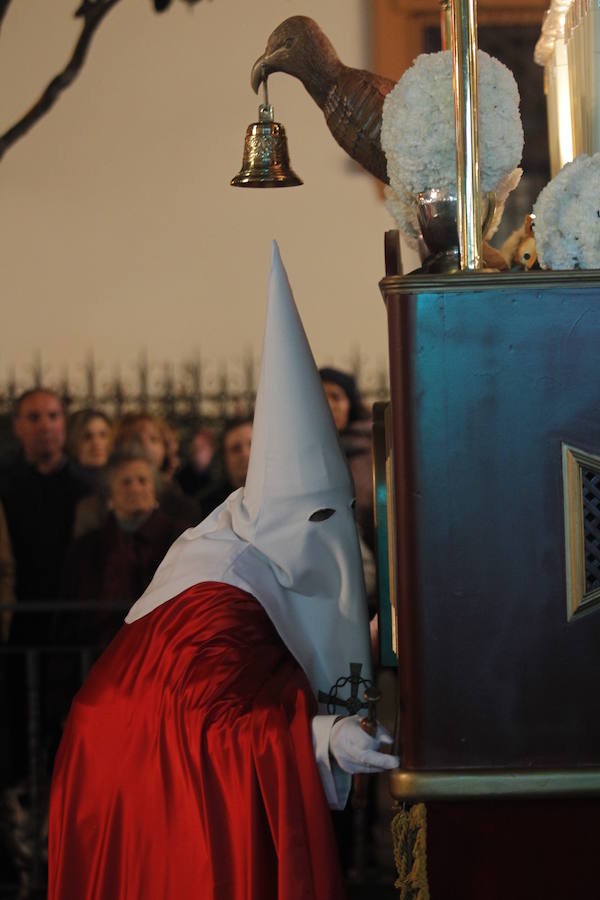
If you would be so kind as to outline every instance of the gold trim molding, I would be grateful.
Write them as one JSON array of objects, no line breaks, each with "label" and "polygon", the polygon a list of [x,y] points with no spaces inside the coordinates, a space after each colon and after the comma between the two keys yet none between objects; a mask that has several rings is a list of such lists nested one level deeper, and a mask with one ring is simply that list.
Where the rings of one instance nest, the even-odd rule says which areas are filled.
[{"label": "gold trim molding", "polygon": [[412,273],[400,276],[387,276],[380,281],[380,288],[384,294],[408,294],[435,293],[440,294],[469,291],[476,292],[509,289],[530,289],[539,291],[552,289],[594,287],[600,291],[600,270],[567,270],[555,271],[537,270],[524,273],[515,271],[497,272],[459,272],[452,275]]},{"label": "gold trim molding", "polygon": [[600,769],[596,768],[571,769],[438,771],[412,771],[399,769],[389,774],[391,795],[397,800],[406,801],[460,800],[469,799],[525,797],[557,797],[600,795]]},{"label": "gold trim molding", "polygon": [[586,593],[585,544],[582,473],[584,468],[600,474],[600,457],[586,452],[563,443],[562,447],[563,469],[565,541],[567,588],[567,620],[578,617],[600,606],[600,587]]}]

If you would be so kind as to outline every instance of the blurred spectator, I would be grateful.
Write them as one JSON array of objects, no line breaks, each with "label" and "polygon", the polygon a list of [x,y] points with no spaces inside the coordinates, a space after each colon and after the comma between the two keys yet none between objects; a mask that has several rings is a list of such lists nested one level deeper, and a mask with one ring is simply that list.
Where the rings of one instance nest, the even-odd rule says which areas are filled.
[{"label": "blurred spectator", "polygon": [[353,422],[365,419],[366,417],[354,376],[334,368],[324,367],[319,370],[325,394],[327,398],[337,430],[341,433],[345,432]]},{"label": "blurred spectator", "polygon": [[[75,507],[80,498],[90,490],[65,457],[65,417],[61,401],[57,394],[47,388],[37,388],[24,394],[18,399],[13,425],[22,450],[19,458],[0,472],[0,499],[3,504],[16,567],[16,596],[18,602],[53,600],[59,597],[60,580],[66,552],[71,537]],[[47,641],[49,632],[47,616],[14,616],[10,639],[34,643]]]},{"label": "blurred spectator", "polygon": [[0,611],[0,642],[4,643],[8,640],[12,611],[9,607],[14,606],[15,600],[14,588],[15,578],[15,566],[11,543],[3,507],[0,502],[0,603],[2,607]]},{"label": "blurred spectator", "polygon": [[89,483],[92,489],[97,489],[111,450],[113,441],[113,434],[112,423],[105,413],[96,409],[84,409],[76,412],[71,416],[68,423],[66,450],[76,466],[78,474]]},{"label": "blurred spectator", "polygon": [[[147,451],[138,444],[129,443],[116,451],[110,458],[107,468],[108,500],[109,512],[104,524],[74,541],[68,554],[64,569],[63,594],[65,599],[87,602],[130,604],[142,594],[171,544],[187,525],[168,516],[158,506],[156,491],[158,480],[154,464]],[[124,610],[99,613],[78,613],[74,620],[79,624],[70,630],[70,637],[101,649],[108,643],[123,622]]]},{"label": "blurred spectator", "polygon": [[[24,393],[16,403],[13,427],[21,449],[19,457],[0,471],[0,499],[3,505],[15,563],[15,611],[10,625],[9,642],[13,645],[42,645],[49,649],[55,641],[56,613],[26,612],[28,604],[60,600],[61,575],[72,531],[75,505],[90,489],[73,470],[65,455],[65,417],[61,400],[53,390],[40,387]],[[3,725],[11,736],[10,744],[3,748],[2,782],[14,784],[21,779],[28,765],[26,673],[24,656],[15,654],[7,658],[3,668],[0,695]],[[63,655],[46,651],[39,659],[39,722],[43,741],[38,751],[44,766],[50,766],[60,730],[60,723],[69,699],[69,686],[65,687]]]},{"label": "blurred spectator", "polygon": [[126,445],[132,440],[138,440],[148,452],[158,472],[162,472],[167,462],[167,447],[166,424],[163,419],[150,413],[141,411],[139,412],[130,412],[123,415],[117,423],[115,438],[115,446],[120,447]]},{"label": "blurred spectator", "polygon": [[370,549],[374,550],[373,475],[372,470],[372,427],[370,419],[364,409],[355,379],[351,374],[332,368],[320,368],[320,375],[342,446],[346,455],[354,483],[356,496],[356,518],[362,536]]},{"label": "blurred spectator", "polygon": [[251,416],[228,420],[224,425],[221,438],[221,448],[222,462],[224,475],[217,483],[198,494],[198,498],[204,518],[226,499],[228,495],[245,484],[248,468],[252,435],[252,424],[253,420]]},{"label": "blurred spectator", "polygon": [[172,462],[178,455],[178,449],[173,447],[173,437],[176,437],[165,421],[159,417],[145,412],[125,414],[118,424],[115,439],[115,448],[126,447],[132,441],[140,440],[152,459],[159,474],[157,493],[158,501],[163,512],[190,525],[196,525],[200,519],[200,511],[196,503],[184,495],[179,485],[172,481]]},{"label": "blurred spectator", "polygon": [[[115,450],[131,447],[143,447],[158,472],[157,500],[163,513],[182,522],[187,526],[195,525],[200,521],[201,513],[199,505],[192,499],[184,495],[179,485],[168,478],[165,469],[168,465],[167,426],[163,420],[149,413],[138,412],[125,414],[116,425],[114,440]],[[104,524],[109,512],[105,494],[98,492],[92,497],[84,498],[77,510],[74,532],[75,537],[79,537]]]},{"label": "blurred spectator", "polygon": [[212,462],[217,448],[217,441],[214,431],[207,427],[200,427],[195,430],[191,438],[184,463],[175,476],[184,493],[188,495],[194,495],[201,491],[206,491],[213,480]]}]

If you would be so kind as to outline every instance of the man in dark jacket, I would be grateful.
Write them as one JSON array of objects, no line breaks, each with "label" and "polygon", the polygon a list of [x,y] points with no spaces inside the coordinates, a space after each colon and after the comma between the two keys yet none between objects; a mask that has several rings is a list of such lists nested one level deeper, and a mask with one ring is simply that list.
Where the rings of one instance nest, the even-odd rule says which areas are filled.
[{"label": "man in dark jacket", "polygon": [[[61,399],[50,389],[38,387],[23,394],[17,401],[13,425],[15,434],[21,446],[19,457],[0,471],[0,495],[15,563],[15,588],[16,602],[9,635],[10,644],[49,647],[55,642],[55,614],[26,610],[29,604],[59,601],[61,575],[71,535],[75,505],[89,488],[73,471],[65,455],[65,417]],[[2,669],[3,686],[0,690],[3,722],[7,722],[11,740],[3,755],[1,781],[13,783],[25,773],[28,756],[26,681],[24,656],[18,653],[8,658]],[[42,747],[48,768],[60,730],[60,722],[68,706],[70,695],[65,673],[73,664],[61,653],[48,651],[37,657],[40,725],[42,732]]]},{"label": "man in dark jacket", "polygon": [[11,631],[11,641],[21,643],[47,643],[51,634],[48,615],[43,614],[19,614],[20,604],[57,600],[59,596],[61,575],[66,552],[71,538],[74,510],[78,501],[89,489],[73,470],[64,453],[65,439],[65,416],[61,400],[52,390],[38,387],[23,394],[17,403],[13,429],[21,445],[21,454],[17,460],[0,471],[0,496],[4,509],[16,567],[16,612]]}]

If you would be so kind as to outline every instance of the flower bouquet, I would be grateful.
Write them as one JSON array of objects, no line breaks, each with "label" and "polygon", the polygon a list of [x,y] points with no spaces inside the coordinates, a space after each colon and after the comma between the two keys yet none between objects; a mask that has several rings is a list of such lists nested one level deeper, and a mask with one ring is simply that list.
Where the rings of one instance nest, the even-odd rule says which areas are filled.
[{"label": "flower bouquet", "polygon": [[545,269],[600,269],[600,152],[590,156],[582,154],[565,165],[540,193],[534,206],[536,250],[541,267]]},{"label": "flower bouquet", "polygon": [[[386,205],[409,243],[416,247],[420,232],[417,216],[417,198],[419,194],[434,191],[456,197],[456,144],[452,71],[452,54],[448,51],[419,55],[384,101],[381,140],[386,155],[389,186],[386,190]],[[520,117],[518,88],[510,70],[496,59],[478,50],[478,112],[480,183],[482,194],[496,194],[487,226],[487,235],[491,236],[498,227],[506,198],[519,182],[522,172],[518,167],[523,150],[523,131]]]}]

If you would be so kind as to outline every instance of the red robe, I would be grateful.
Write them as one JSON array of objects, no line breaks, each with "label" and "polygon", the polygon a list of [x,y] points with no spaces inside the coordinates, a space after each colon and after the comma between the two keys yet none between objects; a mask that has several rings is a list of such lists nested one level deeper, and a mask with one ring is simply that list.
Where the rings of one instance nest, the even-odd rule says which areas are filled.
[{"label": "red robe", "polygon": [[310,722],[316,705],[306,676],[281,641],[261,605],[247,593],[226,584],[202,582],[129,625],[124,625],[94,667],[74,700],[55,763],[50,806],[49,900],[342,900],[344,892],[330,816],[314,757]]}]

